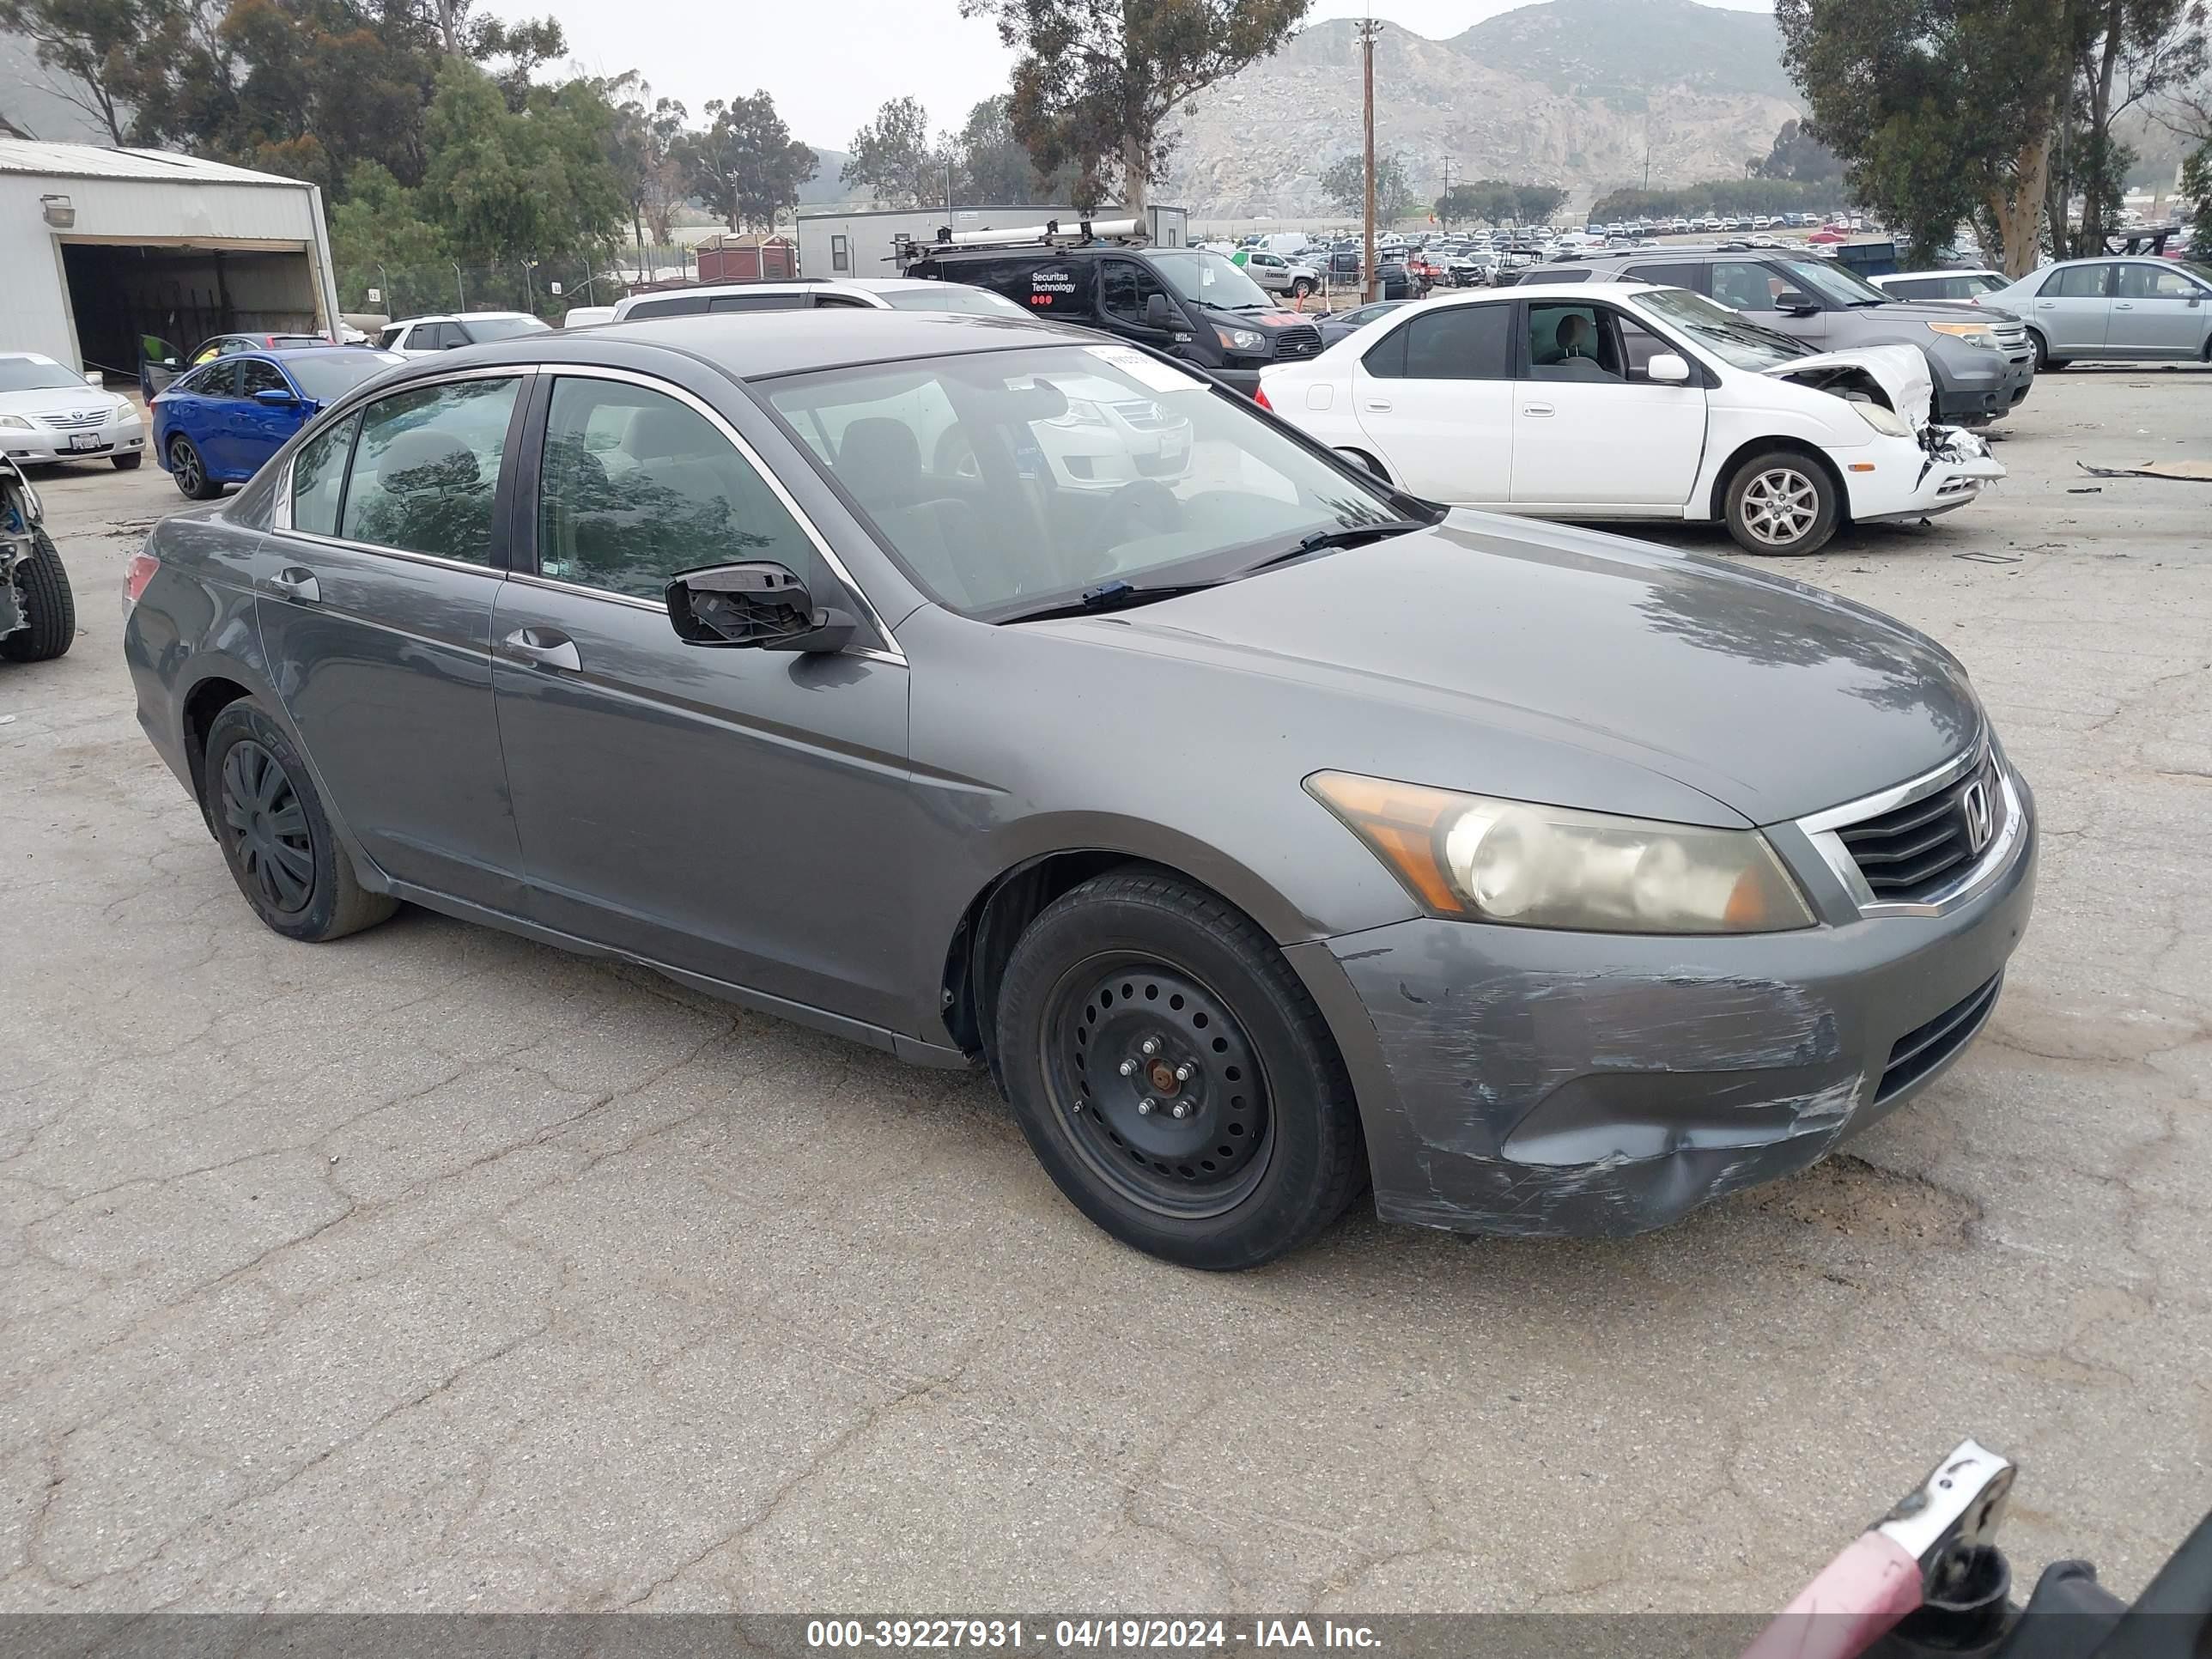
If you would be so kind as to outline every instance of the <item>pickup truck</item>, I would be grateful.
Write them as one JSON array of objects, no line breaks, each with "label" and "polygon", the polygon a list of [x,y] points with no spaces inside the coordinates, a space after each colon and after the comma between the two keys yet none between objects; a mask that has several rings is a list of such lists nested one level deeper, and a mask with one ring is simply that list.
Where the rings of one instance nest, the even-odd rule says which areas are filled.
[{"label": "pickup truck", "polygon": [[1241,250],[1231,258],[1262,288],[1274,293],[1290,294],[1301,299],[1319,290],[1322,285],[1321,273],[1313,266],[1261,248],[1254,247]]}]

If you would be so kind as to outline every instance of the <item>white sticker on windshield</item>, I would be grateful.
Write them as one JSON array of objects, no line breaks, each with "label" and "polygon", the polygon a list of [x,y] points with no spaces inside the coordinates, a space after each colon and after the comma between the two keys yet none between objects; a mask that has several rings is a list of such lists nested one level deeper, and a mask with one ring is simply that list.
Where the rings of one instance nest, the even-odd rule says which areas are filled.
[{"label": "white sticker on windshield", "polygon": [[1085,348],[1095,358],[1131,376],[1149,390],[1162,392],[1205,390],[1207,382],[1136,349],[1124,346],[1103,345]]}]

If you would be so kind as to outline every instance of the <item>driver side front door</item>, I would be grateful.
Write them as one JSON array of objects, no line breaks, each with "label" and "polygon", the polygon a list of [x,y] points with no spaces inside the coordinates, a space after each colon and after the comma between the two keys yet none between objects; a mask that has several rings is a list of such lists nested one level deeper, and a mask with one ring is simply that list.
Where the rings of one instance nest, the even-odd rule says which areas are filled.
[{"label": "driver side front door", "polygon": [[[691,975],[880,1027],[894,1025],[913,998],[894,971],[907,910],[906,850],[918,842],[905,775],[908,670],[768,471],[728,420],[693,393],[666,383],[564,368],[543,373],[526,435],[517,530],[526,525],[534,555],[501,589],[491,629],[495,697],[532,918],[546,927]],[[685,644],[672,629],[662,595],[676,571],[751,560],[781,562],[805,579],[816,602],[864,618],[852,648],[821,656]]]}]

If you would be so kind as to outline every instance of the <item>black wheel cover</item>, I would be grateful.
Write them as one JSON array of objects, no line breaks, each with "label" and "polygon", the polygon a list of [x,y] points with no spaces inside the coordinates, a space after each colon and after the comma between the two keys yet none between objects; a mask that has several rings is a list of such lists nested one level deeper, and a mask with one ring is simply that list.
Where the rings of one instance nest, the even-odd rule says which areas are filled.
[{"label": "black wheel cover", "polygon": [[173,446],[171,454],[172,468],[180,491],[189,496],[195,495],[202,486],[203,479],[201,463],[195,449],[185,441],[179,439]]},{"label": "black wheel cover", "polygon": [[242,738],[228,750],[222,761],[220,805],[223,837],[244,876],[264,906],[273,915],[289,916],[306,911],[316,895],[314,853],[306,811],[289,778],[270,749],[254,738]]},{"label": "black wheel cover", "polygon": [[1248,1198],[1264,1176],[1273,1148],[1271,1095],[1264,1066],[1242,1025],[1224,1001],[1194,975],[1156,958],[1127,953],[1090,957],[1064,972],[1046,1003],[1045,1069],[1048,1092],[1076,1149],[1102,1182],[1126,1200],[1158,1214],[1192,1219],[1224,1213]]}]

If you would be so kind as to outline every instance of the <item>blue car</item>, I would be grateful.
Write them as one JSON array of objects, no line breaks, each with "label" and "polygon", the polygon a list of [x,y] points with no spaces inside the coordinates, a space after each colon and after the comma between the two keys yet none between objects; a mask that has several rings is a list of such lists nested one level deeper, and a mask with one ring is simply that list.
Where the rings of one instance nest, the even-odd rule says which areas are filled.
[{"label": "blue car", "polygon": [[151,404],[155,457],[188,500],[209,500],[221,495],[226,484],[244,483],[319,410],[364,380],[406,360],[396,353],[348,347],[319,346],[220,356],[181,376],[160,392]]}]

